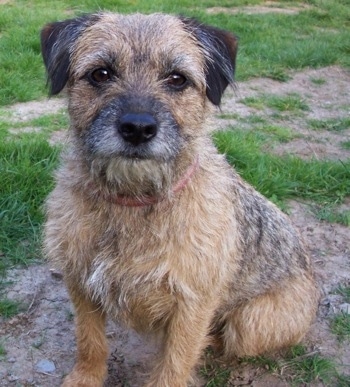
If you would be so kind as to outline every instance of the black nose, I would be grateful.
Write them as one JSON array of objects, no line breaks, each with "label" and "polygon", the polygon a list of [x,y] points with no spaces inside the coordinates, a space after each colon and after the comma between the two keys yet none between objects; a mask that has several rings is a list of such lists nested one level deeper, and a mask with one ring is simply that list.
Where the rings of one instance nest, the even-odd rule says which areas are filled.
[{"label": "black nose", "polygon": [[148,113],[127,113],[121,117],[121,118],[118,130],[124,140],[136,146],[142,143],[149,141],[156,136],[157,132],[157,125],[156,121],[152,115]]}]

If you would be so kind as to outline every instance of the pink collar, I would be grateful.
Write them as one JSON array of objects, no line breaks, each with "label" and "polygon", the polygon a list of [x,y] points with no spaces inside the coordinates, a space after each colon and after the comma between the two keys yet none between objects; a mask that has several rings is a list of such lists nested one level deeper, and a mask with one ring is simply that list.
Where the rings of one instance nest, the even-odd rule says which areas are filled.
[{"label": "pink collar", "polygon": [[[142,207],[151,205],[156,204],[164,200],[165,197],[148,196],[138,197],[131,197],[123,195],[114,195],[111,194],[107,195],[103,195],[104,199],[112,203],[123,206],[130,207]],[[197,156],[195,160],[191,166],[187,170],[182,178],[176,183],[172,189],[172,193],[174,194],[180,191],[185,188],[192,178],[195,173],[198,169],[199,165],[199,157]]]}]

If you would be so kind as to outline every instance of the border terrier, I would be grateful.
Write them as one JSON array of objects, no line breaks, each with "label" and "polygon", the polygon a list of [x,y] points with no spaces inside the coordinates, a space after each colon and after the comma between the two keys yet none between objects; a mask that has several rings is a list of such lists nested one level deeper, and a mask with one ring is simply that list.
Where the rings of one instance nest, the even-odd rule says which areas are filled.
[{"label": "border terrier", "polygon": [[63,382],[63,386],[101,386],[106,376],[107,343],[105,333],[106,315],[140,332],[160,332],[161,342],[159,357],[145,382],[145,386],[178,387],[192,383],[192,372],[203,350],[212,340],[227,358],[257,355],[299,342],[313,321],[317,308],[318,292],[309,258],[297,232],[284,214],[240,178],[212,144],[209,117],[219,105],[224,89],[233,82],[237,45],[237,38],[229,32],[202,24],[192,19],[161,14],[125,16],[111,13],[99,13],[46,25],[41,32],[42,51],[52,95],[66,88],[71,125],[69,143],[56,176],[56,187],[48,198],[44,242],[46,255],[62,271],[76,314],[77,361],[72,371]]}]

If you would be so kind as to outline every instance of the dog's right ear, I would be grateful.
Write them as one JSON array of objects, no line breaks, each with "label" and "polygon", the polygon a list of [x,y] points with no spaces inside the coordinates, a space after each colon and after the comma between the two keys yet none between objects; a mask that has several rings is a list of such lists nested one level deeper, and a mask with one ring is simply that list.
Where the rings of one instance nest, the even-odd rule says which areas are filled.
[{"label": "dog's right ear", "polygon": [[47,24],[41,31],[41,49],[44,62],[47,70],[48,78],[48,82],[50,85],[50,94],[53,95],[58,94],[64,87],[68,81],[70,68],[70,57],[73,45],[76,40],[87,27],[95,23],[98,19],[98,15],[87,15],[85,16],[64,21]]}]

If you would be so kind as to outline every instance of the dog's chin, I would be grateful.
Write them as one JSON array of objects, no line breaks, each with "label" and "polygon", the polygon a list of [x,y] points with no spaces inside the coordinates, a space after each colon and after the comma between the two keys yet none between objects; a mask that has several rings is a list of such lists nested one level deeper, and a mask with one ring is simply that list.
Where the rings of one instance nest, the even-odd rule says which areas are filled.
[{"label": "dog's chin", "polygon": [[127,158],[125,157],[117,157],[108,159],[99,158],[94,159],[91,165],[91,171],[95,179],[102,179],[119,194],[133,197],[150,196],[164,196],[170,191],[173,181],[173,169],[172,162],[166,162],[153,159]]}]

